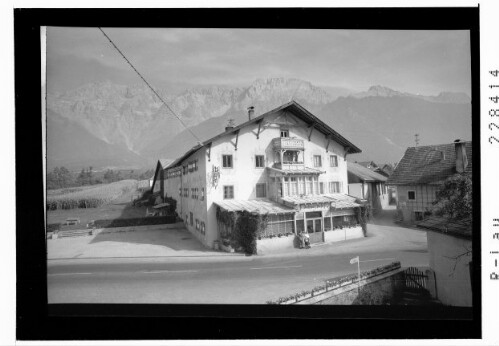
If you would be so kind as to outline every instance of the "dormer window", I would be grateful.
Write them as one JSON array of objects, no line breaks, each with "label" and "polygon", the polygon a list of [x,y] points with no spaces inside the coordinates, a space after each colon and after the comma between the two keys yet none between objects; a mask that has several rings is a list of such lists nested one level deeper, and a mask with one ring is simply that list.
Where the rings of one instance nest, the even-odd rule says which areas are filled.
[{"label": "dormer window", "polygon": [[289,137],[289,130],[285,129],[281,129],[280,132],[280,137],[285,138]]}]

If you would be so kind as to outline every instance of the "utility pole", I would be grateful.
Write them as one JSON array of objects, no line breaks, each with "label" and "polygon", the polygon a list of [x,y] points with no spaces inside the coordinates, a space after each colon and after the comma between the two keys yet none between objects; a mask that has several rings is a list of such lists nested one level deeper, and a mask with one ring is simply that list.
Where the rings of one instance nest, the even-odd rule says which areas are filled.
[{"label": "utility pole", "polygon": [[419,144],[419,140],[420,142],[419,138],[419,134],[415,134],[415,140],[416,148]]}]

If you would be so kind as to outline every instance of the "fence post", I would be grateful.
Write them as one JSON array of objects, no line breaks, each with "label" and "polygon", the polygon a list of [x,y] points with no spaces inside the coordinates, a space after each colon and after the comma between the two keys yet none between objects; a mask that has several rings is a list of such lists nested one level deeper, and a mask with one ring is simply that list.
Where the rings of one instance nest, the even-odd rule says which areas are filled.
[{"label": "fence post", "polygon": [[427,288],[433,298],[438,299],[437,284],[436,279],[436,275],[434,271],[430,269],[427,269],[426,271],[427,279],[428,283]]}]

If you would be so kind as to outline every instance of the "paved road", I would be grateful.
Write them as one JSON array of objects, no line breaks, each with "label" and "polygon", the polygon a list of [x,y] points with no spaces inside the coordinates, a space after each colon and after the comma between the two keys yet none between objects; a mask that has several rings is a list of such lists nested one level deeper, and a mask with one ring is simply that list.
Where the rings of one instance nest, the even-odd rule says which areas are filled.
[{"label": "paved road", "polygon": [[370,225],[369,237],[328,245],[320,246],[307,250],[298,250],[292,253],[269,256],[235,257],[219,259],[194,258],[176,259],[167,258],[98,260],[49,261],[48,270],[48,293],[49,303],[162,303],[263,304],[268,300],[310,289],[331,278],[356,272],[356,266],[349,263],[350,258],[360,255],[362,271],[395,261],[401,261],[403,266],[413,266],[424,267],[428,266],[428,255],[426,251],[426,234],[420,231],[397,227],[383,221],[383,225]]}]

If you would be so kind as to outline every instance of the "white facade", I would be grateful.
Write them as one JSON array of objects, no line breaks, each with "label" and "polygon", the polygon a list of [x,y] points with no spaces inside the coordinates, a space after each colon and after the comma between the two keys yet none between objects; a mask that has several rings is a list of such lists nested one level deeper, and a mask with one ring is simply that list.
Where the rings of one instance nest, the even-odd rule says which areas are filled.
[{"label": "white facade", "polygon": [[[228,200],[254,200],[263,199],[283,203],[282,198],[288,196],[318,196],[330,193],[347,193],[348,186],[346,157],[348,149],[313,127],[299,116],[282,108],[259,117],[259,121],[250,121],[235,129],[231,129],[209,141],[189,155],[185,155],[164,172],[164,194],[177,200],[177,213],[187,223],[187,228],[207,246],[211,247],[214,241],[220,238],[216,217],[217,202]],[[322,215],[353,215],[353,208],[341,210],[335,210],[333,214],[327,211]],[[202,232],[197,226],[196,220],[205,226]],[[189,171],[188,165],[197,167]],[[309,211],[321,210],[317,208]]]},{"label": "white facade", "polygon": [[470,263],[472,259],[471,250],[472,241],[433,231],[427,231],[428,249],[431,269],[434,271],[436,282],[436,298],[444,304],[454,306],[472,306],[472,285],[470,273]]}]

